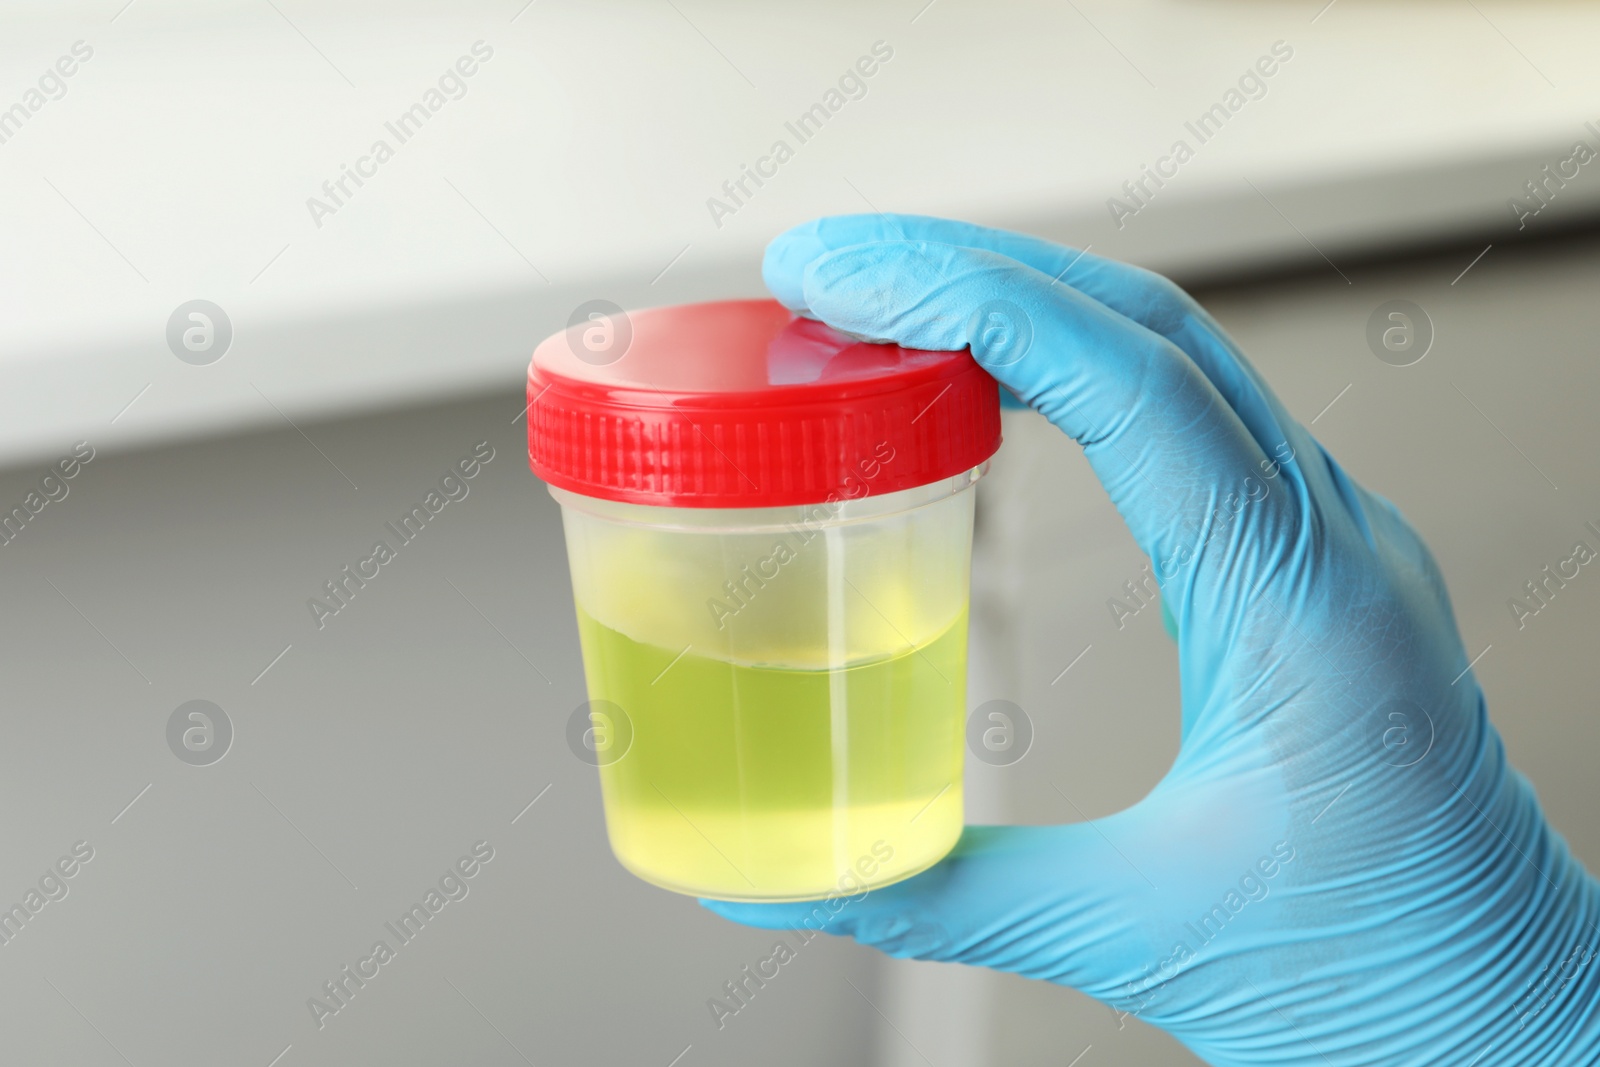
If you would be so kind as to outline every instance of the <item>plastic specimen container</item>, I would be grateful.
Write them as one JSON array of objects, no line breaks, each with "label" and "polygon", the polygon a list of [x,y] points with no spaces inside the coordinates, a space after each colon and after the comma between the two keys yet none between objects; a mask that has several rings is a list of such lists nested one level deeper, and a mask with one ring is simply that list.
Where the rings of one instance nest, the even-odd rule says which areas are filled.
[{"label": "plastic specimen container", "polygon": [[561,506],[589,700],[583,740],[598,767],[610,844],[622,866],[648,882],[679,892],[722,899],[775,901],[821,898],[889,884],[928,868],[951,850],[963,826],[962,772],[973,487],[1001,441],[997,385],[966,352],[917,351],[858,341],[765,299],[597,314],[544,341],[535,352],[528,377],[530,460]]}]

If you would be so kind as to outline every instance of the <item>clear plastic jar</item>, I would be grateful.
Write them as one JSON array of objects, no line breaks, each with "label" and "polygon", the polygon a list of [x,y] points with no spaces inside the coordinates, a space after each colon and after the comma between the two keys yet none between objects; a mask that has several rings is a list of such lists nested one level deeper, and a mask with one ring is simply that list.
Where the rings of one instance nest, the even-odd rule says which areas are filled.
[{"label": "clear plastic jar", "polygon": [[[970,551],[974,485],[999,439],[995,387],[965,353],[918,353],[853,341],[762,300],[636,313],[625,325],[634,334],[622,358],[595,365],[564,334],[539,347],[530,377],[530,453],[562,508],[590,705],[605,750],[598,759],[610,844],[623,866],[649,882],[680,892],[723,899],[796,900],[860,891],[910,877],[943,857],[960,837]],[[648,456],[648,427],[634,435],[640,373],[669,380],[653,387],[663,440],[679,441]],[[764,454],[735,444],[726,419],[750,410],[769,441]],[[708,380],[687,388],[678,346],[686,336],[706,363]],[[720,458],[735,470],[707,478],[705,463]],[[756,364],[767,381],[756,382],[741,364]],[[651,373],[665,359],[673,373]]]}]

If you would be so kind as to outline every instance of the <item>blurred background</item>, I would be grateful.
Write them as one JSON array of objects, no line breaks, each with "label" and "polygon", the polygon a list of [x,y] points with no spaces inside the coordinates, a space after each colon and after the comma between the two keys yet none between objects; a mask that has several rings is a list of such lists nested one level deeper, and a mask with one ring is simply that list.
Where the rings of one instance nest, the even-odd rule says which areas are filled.
[{"label": "blurred background", "polygon": [[[0,28],[0,507],[15,516],[0,545],[0,905],[18,904],[75,845],[93,855],[0,951],[0,1060],[68,1064],[875,1064],[1191,1064],[1175,1041],[1066,989],[956,967],[902,962],[821,938],[720,1028],[706,1002],[770,949],[772,935],[733,926],[623,873],[606,848],[597,779],[563,739],[584,690],[557,507],[527,468],[522,383],[531,348],[592,298],[631,307],[761,293],[760,249],[779,230],[823,213],[896,210],[948,215],[1032,232],[1170,273],[1195,291],[1350,473],[1399,504],[1437,553],[1497,725],[1555,825],[1592,869],[1600,859],[1591,756],[1600,740],[1600,578],[1572,581],[1535,616],[1518,618],[1508,602],[1600,526],[1600,370],[1592,322],[1600,274],[1600,9],[1560,2],[1087,0],[746,4],[707,0],[464,0],[450,5],[291,0],[5,0]],[[1050,822],[1102,816],[1138,800],[1170,765],[1178,740],[1176,656],[1153,610],[1119,619],[1108,604],[1145,563],[1070,442],[1029,412],[1007,412],[1004,445],[979,493],[969,705],[1012,700],[1033,722],[1033,747],[1006,767],[968,761],[968,821]],[[493,459],[399,559],[319,630],[305,605],[482,441]],[[450,865],[478,849],[470,887],[332,1018],[307,1009]],[[223,758],[198,763],[168,731],[175,711],[205,700]],[[1398,351],[1372,339],[1396,307],[1415,329]],[[745,176],[781,139],[791,152],[759,186]],[[801,139],[789,127],[819,102],[830,116]],[[871,77],[840,81],[868,54],[880,59]]]}]

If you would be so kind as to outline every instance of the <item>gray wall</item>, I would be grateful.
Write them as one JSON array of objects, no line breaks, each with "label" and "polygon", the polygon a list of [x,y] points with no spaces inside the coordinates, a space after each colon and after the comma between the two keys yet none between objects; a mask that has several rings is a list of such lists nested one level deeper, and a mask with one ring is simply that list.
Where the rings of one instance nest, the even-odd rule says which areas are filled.
[{"label": "gray wall", "polygon": [[[7,693],[0,753],[0,904],[20,899],[54,861],[83,839],[95,855],[0,953],[0,1057],[9,1062],[257,1064],[281,1063],[671,1064],[765,1063],[1065,1064],[1104,1065],[1192,1062],[1172,1040],[1065,990],[951,967],[884,961],[846,942],[815,941],[719,1033],[704,1002],[773,941],[629,878],[608,855],[593,772],[567,752],[562,728],[583,694],[556,507],[525,468],[518,396],[505,396],[92,460],[0,555],[0,653]],[[1476,667],[1511,753],[1580,857],[1600,862],[1590,759],[1596,748],[1600,579],[1581,578],[1519,632],[1505,601],[1600,519],[1600,368],[1589,323],[1600,276],[1600,243],[1572,242],[1494,250],[1452,286],[1475,250],[1385,267],[1328,271],[1206,294],[1207,302],[1305,421],[1350,385],[1314,429],[1355,476],[1397,501],[1430,541],[1450,581],[1468,648],[1493,647]],[[970,820],[1070,820],[1052,779],[1092,818],[1137,800],[1169,765],[1177,744],[1175,656],[1153,612],[1116,629],[1104,602],[1143,562],[1071,444],[1028,412],[1008,416],[1008,443],[982,488],[971,704],[1002,696],[1026,707],[1038,728],[1034,750],[1019,765],[969,771]],[[470,488],[319,631],[305,604],[482,439],[497,451]],[[477,840],[496,850],[469,886],[319,1031],[305,1001],[359,956]],[[1379,363],[1362,337],[1372,308],[1396,296],[1422,304],[1438,329],[1433,351],[1411,368]],[[226,757],[209,767],[183,764],[167,746],[166,723],[176,707],[195,698],[222,706],[237,731]],[[43,470],[0,474],[0,505],[21,502]]]}]

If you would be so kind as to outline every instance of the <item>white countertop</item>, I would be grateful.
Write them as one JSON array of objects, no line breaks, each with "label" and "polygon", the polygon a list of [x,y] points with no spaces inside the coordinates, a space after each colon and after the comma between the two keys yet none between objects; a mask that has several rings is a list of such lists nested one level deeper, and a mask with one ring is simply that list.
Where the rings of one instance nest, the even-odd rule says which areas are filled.
[{"label": "white countertop", "polygon": [[[1518,228],[1506,201],[1581,138],[1599,148],[1600,8],[1564,3],[1197,2],[1189,0],[732,5],[696,0],[584,3],[470,0],[449,8],[281,0],[215,3],[110,0],[70,5],[14,2],[0,18],[0,113],[81,39],[94,53],[0,147],[0,462],[31,463],[80,438],[113,448],[515,384],[535,343],[591,297],[634,306],[759,292],[759,251],[775,231],[823,212],[924,211],[1034,230],[1195,280],[1280,261],[1328,261],[1331,285],[1342,257],[1456,234],[1510,239]],[[169,352],[164,330],[174,308],[198,297],[225,308],[235,336],[221,361],[194,367]],[[1279,40],[1294,52],[1204,145],[1187,128]],[[493,52],[404,144],[387,127],[479,41]],[[803,143],[788,127],[881,40],[894,54]],[[1194,154],[1119,230],[1106,202],[1183,138]],[[1548,232],[1600,210],[1600,160],[1586,166],[1527,227]],[[793,153],[718,226],[706,201],[783,139]],[[319,221],[306,203],[382,138],[394,154]]]}]

